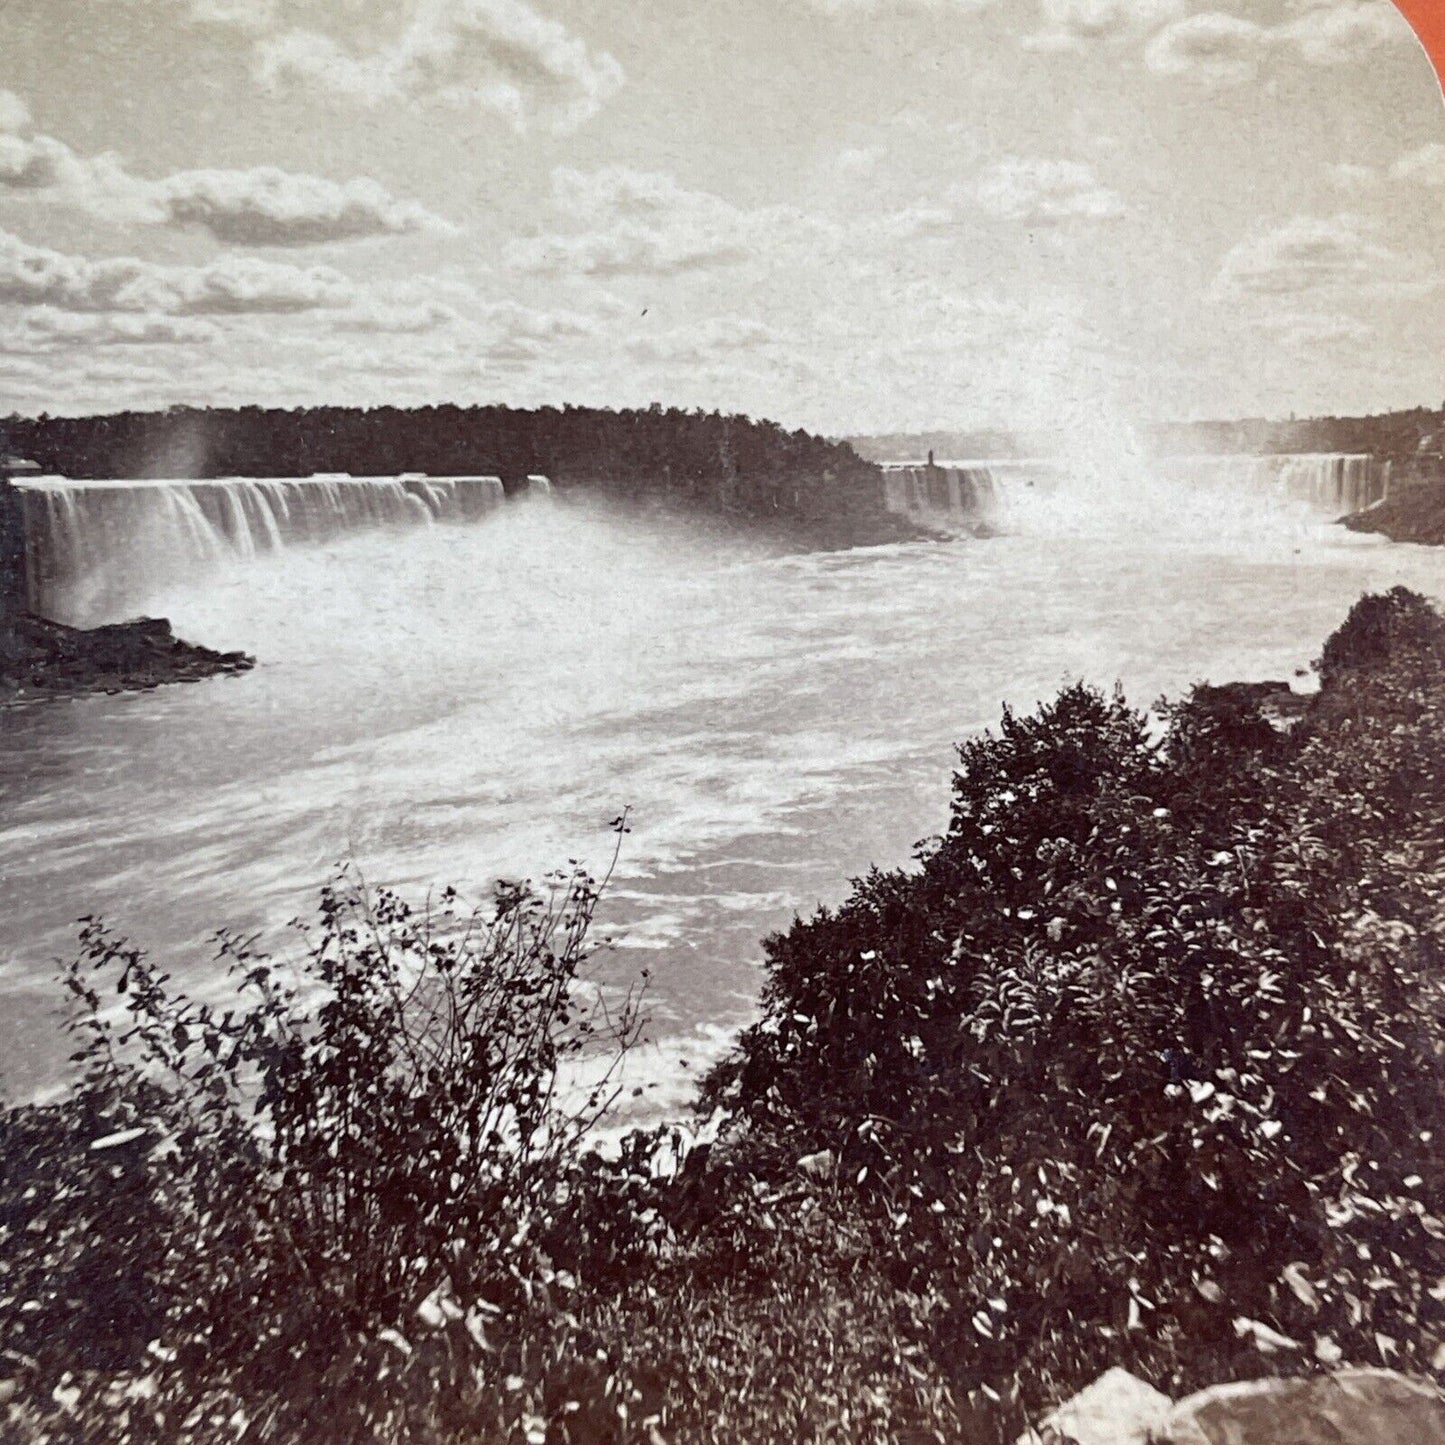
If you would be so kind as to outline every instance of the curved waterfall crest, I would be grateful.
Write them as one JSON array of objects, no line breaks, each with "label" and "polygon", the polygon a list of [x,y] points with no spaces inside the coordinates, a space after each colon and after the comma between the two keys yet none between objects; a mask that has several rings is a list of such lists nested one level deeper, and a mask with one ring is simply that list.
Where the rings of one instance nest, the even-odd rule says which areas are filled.
[{"label": "curved waterfall crest", "polygon": [[503,482],[496,476],[430,477],[415,473],[383,478],[320,473],[308,478],[227,478],[196,480],[79,480],[60,477],[24,477],[11,483],[22,511],[30,609],[52,616],[75,611],[75,597],[83,595],[101,603],[97,593],[125,594],[120,582],[130,572],[184,576],[226,561],[246,561],[296,545],[325,542],[349,532],[382,527],[399,528],[478,520],[504,503]]},{"label": "curved waterfall crest", "polygon": [[1364,454],[1318,454],[1168,456],[1134,462],[1114,473],[1106,463],[1087,459],[1078,463],[1062,458],[1006,458],[885,466],[883,479],[884,501],[888,510],[946,523],[988,524],[1030,492],[1054,495],[1078,492],[1080,500],[1119,506],[1154,504],[1170,493],[1247,497],[1289,504],[1334,517],[1363,510],[1381,500],[1390,489],[1391,461]]}]

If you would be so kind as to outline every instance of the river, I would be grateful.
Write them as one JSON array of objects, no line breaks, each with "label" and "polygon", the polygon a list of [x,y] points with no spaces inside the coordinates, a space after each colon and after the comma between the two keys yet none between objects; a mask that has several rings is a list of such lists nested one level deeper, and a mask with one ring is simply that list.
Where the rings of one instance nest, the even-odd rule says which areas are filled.
[{"label": "river", "polygon": [[845,892],[851,874],[908,861],[913,842],[944,827],[954,742],[1080,677],[1146,703],[1202,679],[1296,677],[1361,592],[1400,583],[1439,592],[1445,554],[1352,535],[1287,505],[1217,492],[1205,498],[1135,497],[1117,510],[1053,499],[1008,509],[999,536],[791,555],[698,523],[621,514],[565,497],[513,504],[476,523],[363,533],[217,564],[203,575],[165,580],[162,564],[131,579],[129,610],[169,616],[182,637],[258,655],[253,674],[137,694],[81,698],[0,712],[0,1082],[12,1098],[52,1089],[64,1074],[54,961],[72,952],[78,917],[98,913],[202,989],[215,983],[208,938],[220,927],[267,930],[277,940],[340,861],[417,893],[451,882],[478,898],[496,876],[536,876],[574,856],[600,868],[612,850],[607,821],[628,806],[632,820],[606,910],[618,947],[604,962],[612,979],[650,968],[646,1111],[674,1108],[751,1009],[760,983],[761,936]]}]

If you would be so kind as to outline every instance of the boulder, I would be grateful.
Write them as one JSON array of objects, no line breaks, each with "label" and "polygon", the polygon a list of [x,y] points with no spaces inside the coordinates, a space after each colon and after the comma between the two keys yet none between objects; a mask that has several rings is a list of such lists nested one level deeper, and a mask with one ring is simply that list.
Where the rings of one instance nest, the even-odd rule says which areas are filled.
[{"label": "boulder", "polygon": [[1025,1432],[1017,1445],[1149,1445],[1158,1435],[1173,1408],[1171,1398],[1121,1368],[1115,1366],[1053,1412],[1035,1428]]},{"label": "boulder", "polygon": [[1310,1378],[1261,1380],[1211,1387],[1177,1403],[1158,1434],[1159,1445],[1445,1445],[1445,1397],[1430,1384],[1388,1370],[1360,1368]]},{"label": "boulder", "polygon": [[1209,1387],[1174,1404],[1169,1397],[1116,1366],[1020,1437],[1016,1445],[1445,1445],[1445,1396],[1429,1382],[1383,1369],[1349,1368],[1327,1375],[1289,1379],[1264,1379]]}]

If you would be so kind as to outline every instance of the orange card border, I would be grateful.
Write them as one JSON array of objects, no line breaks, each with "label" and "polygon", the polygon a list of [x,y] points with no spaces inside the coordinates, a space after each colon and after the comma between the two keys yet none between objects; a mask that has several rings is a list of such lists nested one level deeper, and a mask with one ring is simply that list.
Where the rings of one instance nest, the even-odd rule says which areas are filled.
[{"label": "orange card border", "polygon": [[1395,0],[1396,5],[1405,15],[1415,29],[1432,61],[1438,75],[1445,87],[1445,0]]}]

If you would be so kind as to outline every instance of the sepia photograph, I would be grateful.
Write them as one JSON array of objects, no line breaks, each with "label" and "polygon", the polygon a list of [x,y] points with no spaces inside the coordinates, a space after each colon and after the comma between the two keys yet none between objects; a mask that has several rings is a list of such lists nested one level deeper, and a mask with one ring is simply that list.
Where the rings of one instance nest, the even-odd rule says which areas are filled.
[{"label": "sepia photograph", "polygon": [[0,0],[0,1445],[1445,1445],[1445,0]]}]

